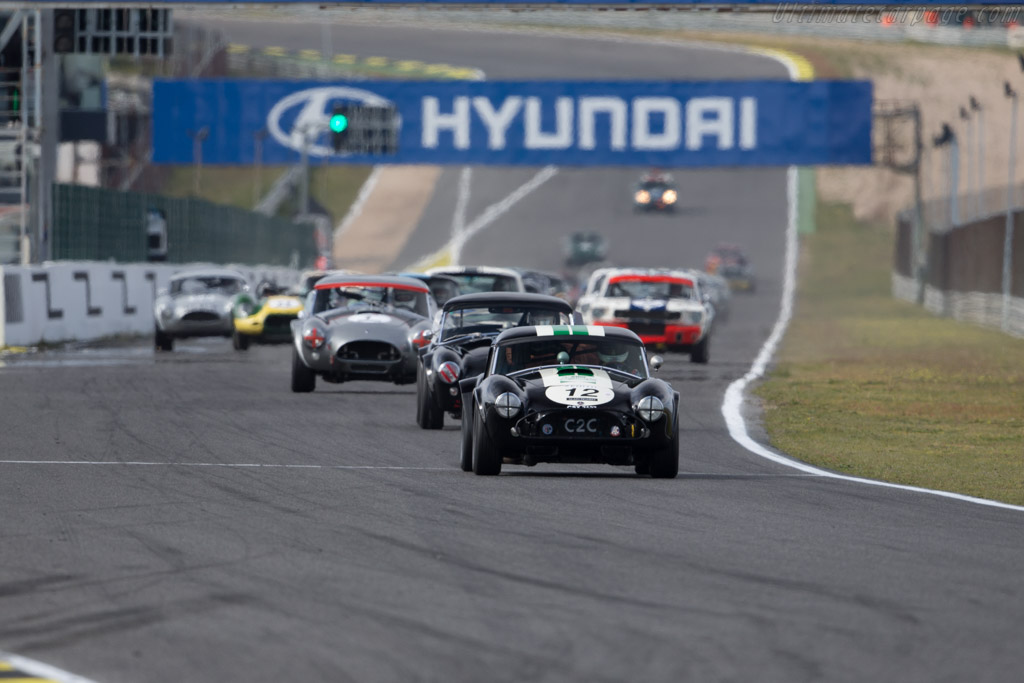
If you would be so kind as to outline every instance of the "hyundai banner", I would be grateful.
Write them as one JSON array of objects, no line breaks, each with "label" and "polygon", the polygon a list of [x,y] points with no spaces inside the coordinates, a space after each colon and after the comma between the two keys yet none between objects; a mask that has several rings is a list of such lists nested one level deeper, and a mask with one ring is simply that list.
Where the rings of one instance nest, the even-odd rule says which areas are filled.
[{"label": "hyundai banner", "polygon": [[[871,163],[871,83],[844,81],[600,82],[488,82],[363,81],[347,83],[241,80],[156,80],[153,92],[153,162],[189,165],[200,143],[202,164],[253,164],[255,150],[262,145],[262,164],[296,163],[304,152],[317,163],[426,164],[707,167],[712,166],[767,166]],[[341,108],[368,112],[344,135],[332,131],[331,118]]]}]

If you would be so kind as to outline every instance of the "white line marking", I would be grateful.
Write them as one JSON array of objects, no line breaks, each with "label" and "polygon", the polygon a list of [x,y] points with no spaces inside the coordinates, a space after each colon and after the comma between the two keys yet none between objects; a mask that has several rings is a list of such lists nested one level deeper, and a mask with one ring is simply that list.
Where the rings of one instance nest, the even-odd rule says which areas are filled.
[{"label": "white line marking", "polygon": [[374,166],[371,172],[361,187],[356,198],[350,206],[346,214],[334,231],[333,240],[336,241],[340,239],[345,232],[349,229],[356,218],[360,215],[364,205],[373,191],[377,183],[382,170],[382,166]]},{"label": "white line marking", "polygon": [[17,655],[0,651],[0,661],[5,661],[18,670],[30,674],[35,677],[63,683],[95,683],[90,679],[76,675],[41,662]]},{"label": "white line marking", "polygon": [[481,215],[466,226],[459,238],[453,240],[451,244],[453,263],[460,263],[462,250],[466,242],[472,237],[486,228],[508,211],[516,204],[557,174],[558,168],[550,165],[543,168],[529,180],[503,199],[487,207]]},{"label": "white line marking", "polygon": [[[731,437],[739,444],[756,455],[785,466],[810,474],[855,483],[928,494],[981,505],[1024,512],[1024,507],[955,493],[842,475],[818,468],[777,453],[758,443],[750,437],[742,413],[745,390],[751,382],[762,377],[790,321],[795,292],[798,249],[797,216],[798,209],[797,194],[797,168],[791,165],[787,170],[787,199],[788,209],[782,295],[779,315],[771,333],[760,350],[751,367],[745,375],[731,383],[726,390],[721,408]],[[784,64],[789,71],[792,80],[797,78],[796,65],[781,55],[768,55]]]},{"label": "white line marking", "polygon": [[[458,184],[456,205],[452,218],[450,244],[460,239],[466,228],[466,219],[471,189],[472,173],[472,166],[464,166],[461,171]],[[456,260],[452,265],[459,265]]]},{"label": "white line marking", "polygon": [[0,465],[67,465],[112,466],[167,467],[205,468],[239,468],[296,469],[351,470],[388,470],[411,471],[455,471],[454,468],[438,467],[359,465],[276,464],[272,463],[197,463],[175,462],[135,461],[68,461],[46,460],[0,460]]}]

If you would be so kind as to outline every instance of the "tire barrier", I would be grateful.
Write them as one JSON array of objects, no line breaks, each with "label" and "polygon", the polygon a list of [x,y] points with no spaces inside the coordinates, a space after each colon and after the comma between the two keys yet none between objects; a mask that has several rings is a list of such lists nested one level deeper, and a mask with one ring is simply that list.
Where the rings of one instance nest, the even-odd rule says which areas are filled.
[{"label": "tire barrier", "polygon": [[[117,336],[151,334],[154,328],[153,303],[159,290],[166,287],[172,275],[178,271],[210,264],[127,264],[84,262],[56,262],[37,266],[5,266],[0,269],[0,348],[12,346],[24,347],[73,341],[87,341]],[[299,277],[299,271],[281,267],[226,266],[238,270],[254,285],[262,280],[270,280],[285,286],[295,284]]]}]

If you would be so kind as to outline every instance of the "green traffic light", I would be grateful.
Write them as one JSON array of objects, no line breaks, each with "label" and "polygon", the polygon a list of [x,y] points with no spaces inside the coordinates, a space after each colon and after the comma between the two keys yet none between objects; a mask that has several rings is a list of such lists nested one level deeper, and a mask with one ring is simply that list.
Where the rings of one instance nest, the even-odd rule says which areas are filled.
[{"label": "green traffic light", "polygon": [[343,132],[348,126],[348,119],[345,115],[339,114],[335,114],[330,119],[329,125],[331,130],[336,133]]}]

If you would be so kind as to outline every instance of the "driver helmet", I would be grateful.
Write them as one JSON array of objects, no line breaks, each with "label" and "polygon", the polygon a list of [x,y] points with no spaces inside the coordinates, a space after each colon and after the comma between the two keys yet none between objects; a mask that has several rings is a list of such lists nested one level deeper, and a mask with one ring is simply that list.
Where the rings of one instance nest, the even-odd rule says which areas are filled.
[{"label": "driver helmet", "polygon": [[618,343],[610,343],[599,346],[598,354],[602,362],[606,364],[617,363],[622,363],[626,361],[629,355],[630,350],[628,344]]}]

